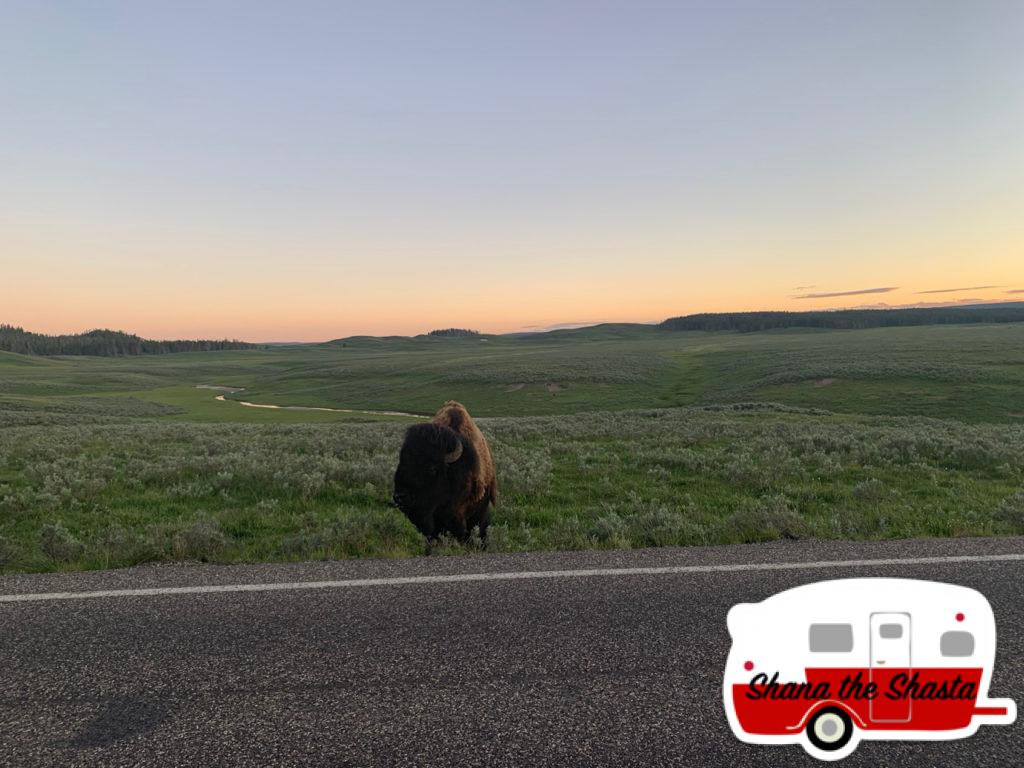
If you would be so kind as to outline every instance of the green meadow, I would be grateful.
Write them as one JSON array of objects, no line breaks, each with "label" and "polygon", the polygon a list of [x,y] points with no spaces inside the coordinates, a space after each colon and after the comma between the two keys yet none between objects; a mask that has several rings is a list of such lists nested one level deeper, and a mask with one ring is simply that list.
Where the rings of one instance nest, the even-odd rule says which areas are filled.
[{"label": "green meadow", "polygon": [[[354,338],[323,344],[126,357],[36,357],[0,353],[0,570],[21,571],[111,567],[166,560],[249,561],[421,554],[422,544],[411,525],[389,505],[391,478],[404,428],[451,398],[466,403],[493,444],[502,499],[494,514],[490,549],[498,551],[687,545],[797,538],[880,538],[1024,533],[1024,324],[927,326],[849,331],[679,332],[638,325],[611,325],[525,336]],[[474,549],[448,543],[441,551],[452,554]]]}]

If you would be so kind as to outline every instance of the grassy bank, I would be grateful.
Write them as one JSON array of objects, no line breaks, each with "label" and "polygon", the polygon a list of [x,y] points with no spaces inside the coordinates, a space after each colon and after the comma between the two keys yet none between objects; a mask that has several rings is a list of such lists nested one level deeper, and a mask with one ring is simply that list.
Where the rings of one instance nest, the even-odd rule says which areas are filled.
[{"label": "grassy bank", "polygon": [[[808,537],[849,538],[974,535],[1024,532],[1024,433],[1006,425],[970,425],[926,419],[839,416],[760,405],[483,420],[498,462],[503,497],[492,528],[492,548],[497,551],[705,544]],[[193,424],[145,419],[134,423],[7,426],[0,435],[0,515],[4,521],[0,543],[0,568],[18,570],[112,567],[154,560],[192,559],[230,561],[420,554],[423,545],[412,527],[387,503],[402,424],[296,425]]]},{"label": "grassy bank", "polygon": [[[413,528],[387,504],[402,431],[415,419],[364,414],[247,408],[237,402],[432,413],[445,399],[460,398],[478,418],[494,445],[502,493],[493,528],[493,550],[563,549],[741,542],[786,537],[870,538],[1024,533],[1024,325],[753,333],[670,332],[647,326],[609,326],[515,338],[351,339],[332,344],[130,358],[47,358],[0,354],[0,569],[8,571],[109,567],[149,561],[196,559],[224,561],[419,554],[423,547]],[[198,385],[245,388],[239,393]]]}]

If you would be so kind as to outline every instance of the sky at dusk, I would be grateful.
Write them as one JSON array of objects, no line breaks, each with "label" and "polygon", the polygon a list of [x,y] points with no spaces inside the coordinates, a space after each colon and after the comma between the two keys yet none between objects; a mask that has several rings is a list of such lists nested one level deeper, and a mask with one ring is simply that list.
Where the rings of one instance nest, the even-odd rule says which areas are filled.
[{"label": "sky at dusk", "polygon": [[519,0],[515,2],[15,2],[0,5],[0,321],[51,334],[108,326],[155,338],[228,337],[256,341],[321,340],[355,334],[417,333],[451,325],[498,332],[568,323],[657,320],[695,312],[1024,300],[1024,2],[688,2]]}]

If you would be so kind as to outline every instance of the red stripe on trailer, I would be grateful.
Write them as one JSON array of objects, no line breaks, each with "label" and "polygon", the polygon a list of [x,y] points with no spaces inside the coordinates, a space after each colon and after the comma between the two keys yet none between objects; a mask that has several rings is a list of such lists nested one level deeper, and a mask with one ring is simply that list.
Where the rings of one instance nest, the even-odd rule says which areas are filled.
[{"label": "red stripe on trailer", "polygon": [[1002,716],[1006,716],[1009,710],[1005,707],[976,707],[973,711],[975,715]]}]

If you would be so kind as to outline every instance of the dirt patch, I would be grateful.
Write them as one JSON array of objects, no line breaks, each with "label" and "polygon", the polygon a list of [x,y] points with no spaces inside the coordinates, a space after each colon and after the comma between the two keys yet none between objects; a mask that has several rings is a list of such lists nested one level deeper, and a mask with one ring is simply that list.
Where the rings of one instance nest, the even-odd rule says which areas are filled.
[{"label": "dirt patch", "polygon": [[812,387],[818,388],[828,386],[833,384],[838,380],[835,378],[830,378],[824,378],[812,381]]},{"label": "dirt patch", "polygon": [[1008,414],[1010,417],[1019,418],[1024,418],[1024,412],[1009,412]]},{"label": "dirt patch", "polygon": [[559,384],[555,383],[548,383],[546,386],[547,391],[553,394],[563,391],[565,387]]},{"label": "dirt patch", "polygon": [[514,392],[522,390],[526,385],[523,383],[516,383],[518,384],[513,384],[506,388],[505,392]]}]

